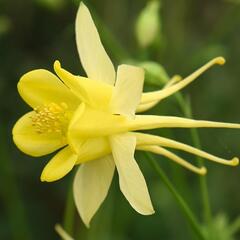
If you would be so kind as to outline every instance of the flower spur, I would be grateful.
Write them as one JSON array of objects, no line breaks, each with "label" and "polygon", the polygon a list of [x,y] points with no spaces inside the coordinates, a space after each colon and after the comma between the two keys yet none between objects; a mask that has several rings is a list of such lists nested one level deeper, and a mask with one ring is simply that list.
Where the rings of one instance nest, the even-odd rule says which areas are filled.
[{"label": "flower spur", "polygon": [[165,98],[180,90],[190,83],[211,66],[224,63],[224,58],[216,58],[211,61],[185,79],[181,80],[175,78],[162,90],[142,94],[144,73],[141,68],[125,65],[120,65],[116,74],[112,63],[104,49],[89,11],[85,5],[81,2],[76,19],[76,42],[82,64],[87,74],[88,78],[76,76],[63,69],[58,61],[53,64],[58,77],[48,71],[41,69],[32,71],[24,75],[20,80],[18,87],[19,92],[22,97],[34,110],[21,118],[15,125],[13,131],[13,139],[17,146],[24,152],[33,156],[41,156],[61,149],[49,162],[44,169],[41,176],[42,181],[55,181],[66,175],[75,165],[81,164],[75,177],[74,184],[74,196],[76,205],[80,215],[87,226],[105,198],[109,189],[116,165],[119,177],[120,189],[134,209],[140,213],[146,215],[154,212],[144,178],[134,158],[134,150],[148,151],[165,156],[198,174],[205,174],[207,169],[196,167],[164,148],[179,149],[219,163],[234,166],[238,164],[238,159],[227,160],[217,157],[195,148],[166,138],[156,136],[133,131],[167,127],[176,128],[207,127],[240,128],[239,124],[222,123],[194,120],[176,117],[138,115],[134,113],[147,110]]}]

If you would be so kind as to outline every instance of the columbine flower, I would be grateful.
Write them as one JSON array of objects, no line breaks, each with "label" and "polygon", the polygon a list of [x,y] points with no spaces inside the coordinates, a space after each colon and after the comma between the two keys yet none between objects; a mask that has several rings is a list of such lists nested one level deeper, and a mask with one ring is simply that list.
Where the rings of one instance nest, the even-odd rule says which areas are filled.
[{"label": "columbine flower", "polygon": [[81,164],[74,180],[74,199],[80,215],[87,226],[105,198],[109,189],[116,166],[119,177],[120,189],[133,208],[140,213],[146,215],[154,213],[152,205],[145,180],[137,163],[134,158],[135,149],[144,151],[148,151],[165,156],[198,174],[205,174],[207,169],[196,167],[164,148],[172,148],[182,150],[205,158],[220,163],[233,166],[238,164],[238,159],[225,160],[184,144],[165,138],[133,131],[160,128],[192,128],[205,127],[240,128],[239,124],[202,121],[169,116],[158,116],[138,115],[134,113],[147,110],[163,99],[183,88],[214,64],[223,64],[225,60],[221,57],[214,59],[186,78],[182,80],[178,77],[171,80],[162,90],[142,94],[144,71],[140,68],[128,65],[119,65],[116,74],[112,63],[105,51],[100,40],[98,33],[87,7],[81,2],[76,19],[76,38],[78,50],[82,64],[87,74],[88,78],[77,76],[70,73],[62,68],[59,61],[54,62],[54,69],[59,78],[45,70],[35,70],[24,75],[17,86],[21,96],[34,110],[21,118],[13,128],[13,137],[16,144],[22,151],[33,156],[42,156],[63,147],[45,167],[41,176],[41,181],[53,181],[59,179],[68,173],[74,165]]}]

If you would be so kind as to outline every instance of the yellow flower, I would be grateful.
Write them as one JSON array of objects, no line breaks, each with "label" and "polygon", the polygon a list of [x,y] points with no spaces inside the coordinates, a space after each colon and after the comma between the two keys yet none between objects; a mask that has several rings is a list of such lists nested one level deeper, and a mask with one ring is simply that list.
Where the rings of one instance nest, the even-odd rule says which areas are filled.
[{"label": "yellow flower", "polygon": [[146,93],[142,93],[144,78],[144,71],[140,68],[128,65],[119,65],[116,74],[113,65],[103,47],[89,11],[85,5],[81,2],[76,19],[76,42],[82,64],[87,74],[88,78],[77,76],[70,73],[62,68],[59,61],[54,62],[54,69],[59,78],[45,70],[35,70],[24,75],[20,80],[18,87],[19,92],[22,97],[34,110],[21,118],[13,128],[13,138],[17,146],[24,152],[33,156],[42,156],[63,147],[44,168],[41,177],[41,181],[53,181],[59,179],[68,173],[74,165],[81,164],[74,180],[74,198],[79,213],[87,227],[92,218],[104,200],[108,192],[116,166],[119,177],[120,189],[133,208],[141,214],[148,215],[154,212],[144,177],[134,158],[135,149],[144,151],[148,151],[165,156],[198,174],[205,174],[207,169],[196,167],[164,148],[172,148],[182,150],[205,158],[220,163],[233,166],[238,164],[238,159],[225,160],[189,146],[163,137],[155,136],[134,131],[158,128],[176,128],[207,127],[240,128],[239,124],[202,121],[169,116],[136,115],[135,113],[145,111],[190,83],[211,66],[215,64],[223,64],[225,60],[221,57],[214,59],[186,78],[182,80],[178,77],[173,78],[162,90]]}]

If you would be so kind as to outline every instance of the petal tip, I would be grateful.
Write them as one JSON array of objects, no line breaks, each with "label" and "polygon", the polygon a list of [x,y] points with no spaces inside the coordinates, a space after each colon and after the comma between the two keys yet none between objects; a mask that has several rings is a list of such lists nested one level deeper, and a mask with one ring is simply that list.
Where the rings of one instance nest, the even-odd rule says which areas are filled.
[{"label": "petal tip", "polygon": [[41,173],[40,180],[42,182],[46,182],[45,176],[42,174]]},{"label": "petal tip", "polygon": [[81,6],[85,6],[84,2],[82,0],[79,5],[81,8]]},{"label": "petal tip", "polygon": [[54,67],[54,71],[56,72],[61,68],[61,64],[59,60],[55,60],[53,67]]},{"label": "petal tip", "polygon": [[89,230],[90,226],[90,222],[84,222],[84,223],[87,229],[88,228]]},{"label": "petal tip", "polygon": [[139,212],[139,213],[143,215],[153,215],[155,213],[155,209],[154,211],[153,207],[149,208],[144,210],[145,211]]},{"label": "petal tip", "polygon": [[52,182],[56,180],[58,179],[54,179],[54,177],[49,174],[50,173],[45,171],[47,170],[44,169],[41,174],[40,179],[41,182]]}]

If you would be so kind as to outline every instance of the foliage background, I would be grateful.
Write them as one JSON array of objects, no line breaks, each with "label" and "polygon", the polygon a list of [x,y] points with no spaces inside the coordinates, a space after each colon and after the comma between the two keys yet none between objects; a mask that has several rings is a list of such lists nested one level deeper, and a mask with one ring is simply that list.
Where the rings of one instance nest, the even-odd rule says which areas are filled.
[{"label": "foliage background", "polygon": [[[39,177],[42,169],[50,157],[34,158],[26,156],[15,147],[11,138],[11,129],[15,121],[29,109],[20,98],[17,92],[16,85],[21,75],[33,69],[42,68],[53,70],[52,65],[55,59],[61,60],[63,66],[74,73],[84,74],[80,64],[76,49],[74,35],[74,21],[79,1],[49,0],[18,0],[14,1],[0,0],[0,135],[0,239],[59,239],[54,231],[54,224],[63,220],[66,197],[74,173],[57,182],[49,184],[39,182]],[[161,1],[161,21],[162,31],[158,42],[146,50],[139,49],[134,33],[135,22],[141,10],[146,4],[147,0],[84,0],[92,12],[97,23],[105,47],[116,65],[131,58],[143,61],[149,59],[161,63],[170,75],[179,74],[185,77],[213,57],[223,55],[228,60],[224,68],[216,67],[206,73],[183,92],[191,97],[194,117],[201,119],[240,122],[239,100],[240,76],[239,60],[240,56],[240,2],[236,0],[197,0]],[[126,240],[131,239],[196,239],[171,195],[142,156],[138,153],[137,158],[147,180],[156,212],[153,216],[145,217],[138,214],[131,208],[120,193],[116,175],[108,197],[94,219],[91,228],[87,231],[76,215],[76,233],[81,240],[104,239]],[[240,214],[240,195],[239,190],[240,168],[234,169],[211,163],[206,163],[209,171],[207,177],[212,209],[215,216],[222,211],[230,222]],[[202,206],[200,197],[198,176],[163,158],[158,158],[161,165],[183,196],[200,218],[202,217]],[[240,155],[239,144],[240,136],[237,130],[200,130],[201,141],[204,149],[214,154],[228,158]],[[181,112],[173,98],[169,98],[152,111],[156,114],[168,114],[181,116]],[[178,130],[170,131],[164,130],[156,133],[192,144],[188,130]],[[194,161],[193,157],[183,156]],[[156,88],[146,85],[147,88]]]}]

